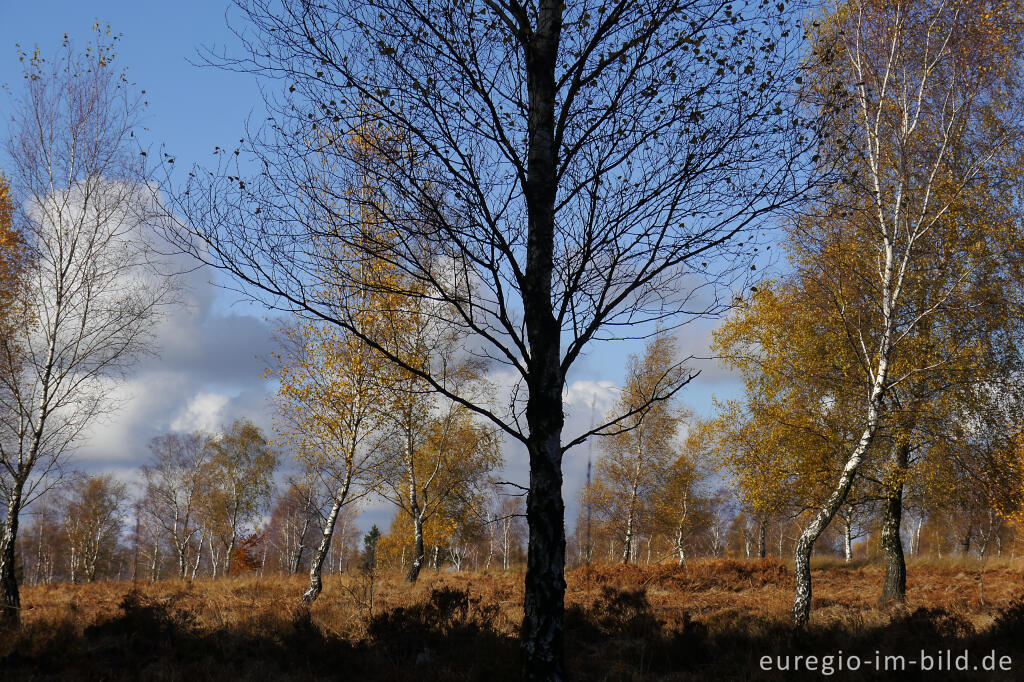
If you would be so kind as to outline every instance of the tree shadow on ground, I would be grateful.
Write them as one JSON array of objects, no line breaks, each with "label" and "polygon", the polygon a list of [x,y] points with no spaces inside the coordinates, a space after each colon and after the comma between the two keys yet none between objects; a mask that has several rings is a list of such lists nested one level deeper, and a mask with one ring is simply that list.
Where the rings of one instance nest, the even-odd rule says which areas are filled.
[{"label": "tree shadow on ground", "polygon": [[[410,680],[479,680],[494,682],[519,679],[518,641],[495,626],[499,608],[464,589],[445,587],[433,590],[425,602],[382,612],[365,622],[366,638],[354,642],[323,631],[303,609],[288,618],[268,613],[237,626],[199,627],[193,614],[129,591],[121,601],[118,614],[82,629],[68,620],[31,623],[5,636],[14,638],[5,649],[16,652],[0,661],[0,678],[7,680],[138,680],[198,682],[202,680]],[[952,651],[953,660],[966,649],[974,666],[993,650],[1013,658],[1014,671],[998,673],[976,670],[953,673],[957,679],[1018,679],[1024,662],[1024,598],[1019,598],[998,614],[993,627],[979,633],[963,615],[942,609],[895,610],[887,624],[853,629],[836,626],[799,633],[777,621],[738,619],[714,630],[688,616],[670,625],[661,620],[651,607],[644,589],[624,590],[605,585],[592,605],[568,609],[566,643],[571,678],[582,680],[756,680],[825,679],[822,656],[842,654],[862,660],[861,670],[832,669],[837,680],[874,679],[876,653],[906,655],[905,670],[892,672],[904,680],[943,678],[946,672],[920,671],[920,652]],[[816,671],[762,671],[761,657],[819,656]]]}]

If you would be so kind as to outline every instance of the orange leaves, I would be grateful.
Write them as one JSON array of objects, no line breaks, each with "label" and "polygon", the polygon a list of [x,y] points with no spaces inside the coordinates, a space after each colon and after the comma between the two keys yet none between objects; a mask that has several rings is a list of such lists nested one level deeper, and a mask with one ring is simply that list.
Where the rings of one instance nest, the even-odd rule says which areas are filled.
[{"label": "orange leaves", "polygon": [[10,303],[9,298],[18,288],[18,281],[26,265],[27,254],[22,236],[15,228],[13,221],[14,215],[14,205],[10,185],[4,176],[0,173],[0,319]]},{"label": "orange leaves", "polygon": [[239,574],[257,570],[261,568],[265,554],[264,547],[266,539],[262,534],[252,533],[239,538],[232,552],[229,563],[231,574]]},{"label": "orange leaves", "polygon": [[13,345],[16,338],[12,331],[25,325],[31,320],[29,302],[23,294],[26,274],[29,263],[29,254],[22,236],[14,225],[14,205],[10,185],[4,176],[0,173],[0,333],[5,343],[0,348],[0,370],[9,369],[10,365],[16,364],[15,358],[17,354]]}]

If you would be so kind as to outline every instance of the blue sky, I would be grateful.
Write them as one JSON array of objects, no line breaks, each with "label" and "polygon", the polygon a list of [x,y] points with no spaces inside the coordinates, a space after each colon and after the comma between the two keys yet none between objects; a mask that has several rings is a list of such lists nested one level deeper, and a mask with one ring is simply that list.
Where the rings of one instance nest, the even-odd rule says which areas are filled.
[{"label": "blue sky", "polygon": [[[61,0],[38,0],[34,2],[4,2],[3,20],[0,24],[0,82],[18,88],[22,76],[14,45],[19,44],[28,49],[38,45],[44,55],[53,53],[65,32],[82,48],[91,35],[91,28],[97,21],[122,35],[117,59],[138,87],[145,90],[149,103],[148,130],[142,137],[154,145],[165,143],[174,154],[191,159],[207,159],[216,144],[225,145],[238,140],[246,117],[261,106],[258,84],[250,77],[211,68],[197,68],[187,62],[196,60],[197,47],[230,44],[232,37],[224,20],[228,3],[219,0],[163,2],[98,0],[86,3]],[[7,97],[1,97],[0,110],[7,119]]]},{"label": "blue sky", "polygon": [[[257,82],[249,75],[193,66],[200,46],[230,48],[236,43],[224,19],[230,4],[222,0],[164,2],[96,0],[88,3],[57,0],[5,3],[0,24],[0,80],[17,93],[22,77],[15,44],[31,51],[36,44],[44,55],[53,54],[66,32],[80,48],[92,37],[92,26],[98,22],[121,35],[117,59],[150,102],[142,142],[155,150],[163,146],[179,160],[178,167],[210,161],[214,147],[237,145],[247,118],[262,119],[262,100]],[[271,326],[253,306],[235,304],[237,296],[209,285],[210,274],[191,275],[190,306],[175,313],[162,325],[162,356],[145,360],[123,388],[124,407],[97,428],[78,454],[78,467],[92,471],[109,470],[128,475],[147,458],[147,439],[169,429],[212,428],[245,415],[264,426],[270,427],[269,388],[262,379],[262,359],[272,349]],[[629,353],[639,351],[639,346],[621,343],[596,345],[577,364],[570,378],[567,436],[589,426],[591,401],[596,400],[598,410],[609,407]],[[720,396],[734,394],[736,383],[712,361],[699,364],[705,374],[684,391],[683,400],[702,414],[709,412],[712,391]],[[567,522],[574,523],[576,494],[585,474],[587,446],[572,451],[565,459]],[[682,352],[706,356],[706,340],[712,324],[702,321],[681,331],[679,339]],[[526,483],[526,460],[521,452],[506,452],[508,476]],[[385,524],[393,511],[379,504],[365,514],[360,525]],[[0,91],[0,116],[6,121],[10,116],[10,93]],[[5,162],[0,150],[0,169]]]}]

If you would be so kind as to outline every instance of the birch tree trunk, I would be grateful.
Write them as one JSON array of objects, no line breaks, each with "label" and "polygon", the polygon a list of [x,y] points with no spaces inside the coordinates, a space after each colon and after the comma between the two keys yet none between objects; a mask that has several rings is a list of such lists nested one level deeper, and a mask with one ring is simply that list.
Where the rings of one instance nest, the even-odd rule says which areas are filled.
[{"label": "birch tree trunk", "polygon": [[10,625],[17,626],[20,622],[20,595],[15,570],[15,546],[17,534],[23,482],[19,479],[15,483],[9,495],[7,507],[7,520],[3,528],[3,534],[0,538],[0,626]]},{"label": "birch tree trunk", "polygon": [[[197,551],[194,564],[193,565],[190,578],[194,581],[196,578],[201,561],[201,552],[203,545],[207,539],[205,534],[200,534],[200,542]],[[212,545],[214,541],[211,536],[210,542]]]},{"label": "birch tree trunk", "polygon": [[[638,448],[636,463],[634,469],[633,475],[627,507],[627,514],[622,561],[623,565],[629,564],[633,547],[633,539],[636,508],[636,504],[639,481],[642,469],[642,462],[643,452],[642,448]],[[642,426],[637,429],[638,437],[642,432]]]},{"label": "birch tree trunk", "polygon": [[154,547],[152,555],[151,570],[151,582],[155,582],[158,578],[158,570],[160,554],[159,551],[159,539],[154,540]]},{"label": "birch tree trunk", "polygon": [[511,521],[509,518],[505,518],[502,523],[502,567],[503,571],[507,572],[510,566],[511,536]]},{"label": "birch tree trunk", "polygon": [[677,525],[675,537],[675,549],[678,555],[678,565],[682,567],[686,559],[683,542],[685,537],[685,525],[688,514],[688,495],[684,495],[682,502],[682,510]]},{"label": "birch tree trunk", "polygon": [[624,538],[623,549],[621,560],[623,565],[627,565],[630,560],[632,547],[634,515],[632,507],[627,512],[627,520]]},{"label": "birch tree trunk", "polygon": [[852,560],[852,521],[847,517],[844,521],[844,562],[849,564]]},{"label": "birch tree trunk", "polygon": [[904,442],[897,445],[893,452],[894,482],[888,487],[884,504],[880,543],[880,547],[885,565],[886,571],[879,603],[904,602],[906,598],[906,565],[901,535],[901,527],[903,511],[903,493],[909,458],[909,443]]},{"label": "birch tree trunk", "polygon": [[677,529],[675,540],[675,547],[678,557],[678,564],[680,567],[684,565],[685,561],[685,553],[683,544],[684,530],[683,526],[680,524]]},{"label": "birch tree trunk", "polygon": [[311,521],[308,509],[304,509],[304,520],[300,534],[298,538],[297,545],[293,556],[289,562],[289,570],[290,574],[294,575],[298,573],[305,547],[305,537],[308,531]]},{"label": "birch tree trunk", "polygon": [[209,545],[209,553],[211,561],[212,571],[211,578],[216,579],[218,573],[219,561],[219,550],[216,550],[216,543],[212,542]]},{"label": "birch tree trunk", "polygon": [[186,556],[187,550],[187,542],[177,544],[178,572],[180,578],[185,578],[187,570],[187,560]]},{"label": "birch tree trunk", "polygon": [[229,537],[229,541],[226,546],[226,550],[224,564],[224,575],[230,575],[232,554],[235,547],[237,534],[233,527]]},{"label": "birch tree trunk", "polygon": [[422,516],[417,509],[413,516],[414,532],[414,555],[406,576],[406,581],[412,583],[417,581],[425,559],[425,555],[423,533],[423,523]]},{"label": "birch tree trunk", "polygon": [[862,459],[873,441],[879,422],[881,404],[888,369],[888,344],[884,344],[870,399],[865,427],[858,443],[845,465],[835,488],[819,511],[801,534],[797,542],[794,569],[796,587],[792,615],[794,625],[798,628],[803,628],[809,619],[812,595],[810,560],[814,544],[828,526],[846,498]]},{"label": "birch tree trunk", "polygon": [[530,432],[526,442],[530,465],[527,516],[529,532],[521,639],[524,656],[524,676],[529,680],[561,680],[565,678],[564,643],[565,544],[561,433],[564,423],[562,395],[564,376],[561,365],[561,328],[552,308],[554,266],[558,152],[555,136],[555,109],[558,98],[556,68],[563,21],[561,4],[545,0],[539,3],[536,29],[524,54],[529,123],[526,182],[524,188],[528,217],[527,253],[522,296],[530,356],[528,360],[526,420]]},{"label": "birch tree trunk", "polygon": [[321,540],[311,562],[310,571],[310,585],[301,598],[301,604],[308,605],[316,600],[322,590],[322,569],[324,561],[330,549],[333,536],[340,511],[344,504],[347,497],[351,479],[347,479],[344,485],[338,489],[334,497],[331,510],[325,523]]},{"label": "birch tree trunk", "polygon": [[[973,272],[968,250],[937,269],[923,263],[934,241],[971,243],[974,238],[985,239],[982,232],[945,232],[949,224],[960,224],[948,215],[956,202],[986,180],[986,172],[997,172],[993,161],[1019,133],[986,137],[978,135],[990,126],[984,104],[999,99],[1005,86],[990,77],[991,70],[1011,69],[1001,48],[988,47],[979,39],[988,31],[1007,30],[995,22],[1017,20],[1013,10],[973,13],[967,3],[884,3],[856,2],[831,16],[835,23],[822,34],[837,50],[838,58],[824,69],[839,77],[838,87],[847,88],[851,105],[845,145],[856,152],[857,173],[850,173],[856,199],[864,202],[863,244],[849,254],[860,262],[851,274],[872,280],[868,307],[856,311],[845,296],[836,298],[843,321],[866,320],[844,330],[866,374],[867,402],[860,438],[848,457],[831,494],[798,539],[795,562],[796,585],[792,619],[798,628],[807,624],[811,601],[810,558],[814,543],[839,509],[876,434],[889,389],[916,374],[931,371],[935,366],[916,357],[912,345],[896,377],[888,377],[898,351],[921,330],[922,322],[940,314],[946,305],[959,305],[954,298]],[[892,589],[896,593],[906,577],[898,534],[902,500],[890,495],[888,543],[893,552]],[[1015,127],[1020,121],[1016,108],[999,123]],[[921,304],[919,286],[934,293],[934,299]],[[969,58],[956,50],[972,47]],[[857,220],[843,226],[856,231]],[[838,283],[842,272],[829,273]],[[814,267],[837,262],[826,259]]]},{"label": "birch tree trunk", "polygon": [[488,531],[488,552],[484,564],[484,572],[488,570],[494,554],[494,539],[495,529],[494,524],[496,520],[493,516]]},{"label": "birch tree trunk", "polygon": [[[526,408],[531,424],[531,437],[528,443],[531,463],[530,488],[527,498],[527,514],[530,538],[528,549],[522,637],[525,659],[526,678],[532,680],[564,680],[564,594],[566,586],[564,578],[565,542],[564,527],[564,502],[561,495],[562,481],[560,437],[562,424],[560,380],[558,388],[545,396],[551,403],[546,410],[535,404],[531,420],[531,405]],[[544,395],[531,389],[530,402],[544,405],[544,401],[533,399]]]}]

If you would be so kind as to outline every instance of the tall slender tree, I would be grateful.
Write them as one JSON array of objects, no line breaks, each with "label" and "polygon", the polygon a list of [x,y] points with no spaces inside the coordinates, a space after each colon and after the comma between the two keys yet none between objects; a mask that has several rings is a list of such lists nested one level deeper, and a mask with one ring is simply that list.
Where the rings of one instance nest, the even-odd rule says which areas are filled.
[{"label": "tall slender tree", "polygon": [[116,406],[106,381],[124,374],[139,355],[153,349],[152,330],[165,305],[173,301],[173,280],[154,274],[145,226],[156,213],[133,134],[144,105],[141,96],[114,63],[115,38],[97,27],[94,42],[78,52],[67,37],[51,61],[36,53],[26,55],[25,89],[15,108],[7,151],[11,162],[10,179],[31,264],[25,280],[26,323],[0,338],[0,487],[6,498],[4,531],[0,539],[0,621],[18,621],[20,601],[14,568],[19,511],[41,491],[96,418]]},{"label": "tall slender tree", "polygon": [[[850,0],[830,5],[815,37],[816,73],[809,90],[831,99],[839,92],[848,105],[830,120],[824,154],[846,158],[849,171],[818,215],[800,221],[789,235],[803,304],[813,310],[835,340],[835,348],[846,348],[847,366],[856,368],[860,386],[857,433],[831,486],[799,538],[795,557],[796,589],[792,616],[798,627],[807,624],[811,601],[810,557],[814,546],[844,501],[862,465],[891,415],[898,388],[934,371],[945,371],[978,338],[979,326],[970,315],[958,313],[978,304],[977,294],[986,277],[1003,277],[1013,269],[1002,247],[1012,234],[985,220],[972,199],[982,188],[996,188],[995,203],[1005,202],[1019,154],[1022,106],[1018,98],[1022,28],[1020,3],[1011,0],[991,3],[982,13],[971,2],[939,0],[892,1]],[[916,352],[935,326],[955,321],[975,333],[961,335],[938,357]],[[896,444],[896,457],[902,459],[902,445]]]},{"label": "tall slender tree", "polygon": [[667,387],[680,386],[687,381],[688,372],[680,366],[676,357],[674,340],[670,336],[663,334],[652,338],[642,356],[632,355],[627,365],[626,381],[618,401],[609,418],[619,414],[633,414],[630,418],[620,423],[615,432],[601,441],[602,456],[597,465],[597,484],[608,489],[604,498],[614,507],[610,512],[616,519],[620,533],[623,563],[629,563],[635,549],[635,537],[650,524],[650,515],[656,504],[660,488],[678,454],[676,438],[685,415],[674,401],[668,400],[652,404],[652,397],[664,393]]},{"label": "tall slender tree", "polygon": [[[198,432],[184,434],[174,433],[156,437],[150,441],[151,458],[150,463],[142,467],[144,484],[143,509],[154,530],[154,543],[165,539],[171,546],[176,560],[179,577],[184,578],[190,565],[198,565],[202,541],[196,549],[194,541],[203,536],[204,528],[201,522],[203,493],[207,484],[208,462],[211,451],[209,436]],[[153,557],[155,563],[157,554],[154,550]]]},{"label": "tall slender tree", "polygon": [[204,466],[204,478],[199,505],[204,514],[210,544],[219,543],[223,551],[225,574],[230,573],[232,556],[240,534],[248,524],[253,524],[268,506],[273,483],[273,476],[278,464],[278,456],[259,428],[247,420],[236,420],[231,427],[210,442],[210,454]]},{"label": "tall slender tree", "polygon": [[[381,430],[384,387],[388,378],[380,359],[344,331],[314,321],[298,320],[279,334],[281,343],[274,372],[279,380],[278,401],[280,408],[279,431],[298,451],[311,476],[330,491],[330,507],[320,528],[321,534],[310,563],[310,585],[301,598],[307,604],[315,600],[322,589],[322,569],[331,546],[336,524],[345,507],[354,504],[371,491],[382,456],[381,445],[387,435]],[[361,307],[367,315],[381,315],[364,302]]]}]

